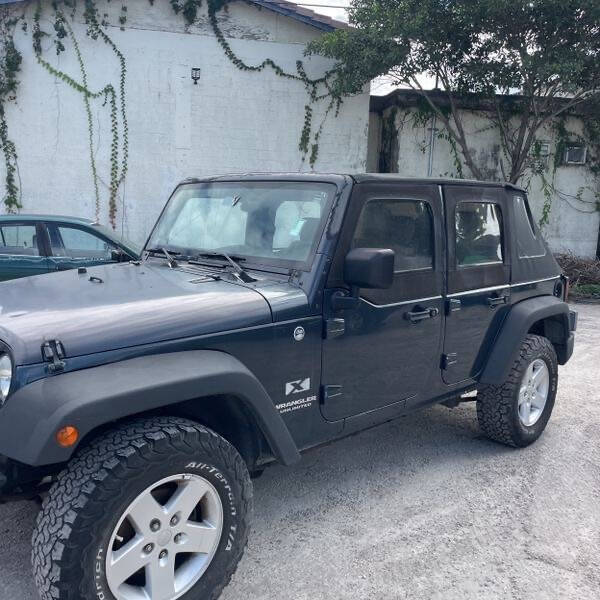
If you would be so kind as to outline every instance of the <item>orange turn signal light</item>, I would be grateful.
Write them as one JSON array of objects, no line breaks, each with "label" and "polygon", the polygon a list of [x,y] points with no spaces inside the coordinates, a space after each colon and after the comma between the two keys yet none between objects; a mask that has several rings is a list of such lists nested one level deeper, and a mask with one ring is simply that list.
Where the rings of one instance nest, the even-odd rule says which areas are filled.
[{"label": "orange turn signal light", "polygon": [[65,448],[73,446],[77,441],[79,437],[79,433],[76,427],[72,426],[65,426],[57,431],[56,438],[57,442],[60,446]]}]

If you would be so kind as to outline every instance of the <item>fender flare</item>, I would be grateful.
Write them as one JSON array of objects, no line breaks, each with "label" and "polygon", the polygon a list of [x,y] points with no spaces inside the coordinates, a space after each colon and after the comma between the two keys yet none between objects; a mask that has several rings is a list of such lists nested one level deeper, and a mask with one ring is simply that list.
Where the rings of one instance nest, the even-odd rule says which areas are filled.
[{"label": "fender flare", "polygon": [[39,466],[68,461],[77,446],[62,449],[55,440],[57,430],[66,425],[77,426],[81,439],[96,427],[122,418],[205,396],[229,394],[239,397],[252,413],[277,459],[288,466],[301,459],[298,449],[286,425],[263,386],[253,374],[235,357],[220,351],[198,350],[145,356],[82,370],[65,373],[33,382],[12,394],[0,412],[0,454],[29,465]]},{"label": "fender flare", "polygon": [[545,320],[545,334],[553,344],[557,352],[559,365],[566,363],[570,357],[573,345],[573,336],[570,325],[569,309],[568,304],[553,296],[541,296],[524,300],[514,305],[505,319],[489,356],[485,367],[478,381],[484,384],[500,385],[504,383],[517,356],[521,345],[525,337],[533,325],[538,321]]}]

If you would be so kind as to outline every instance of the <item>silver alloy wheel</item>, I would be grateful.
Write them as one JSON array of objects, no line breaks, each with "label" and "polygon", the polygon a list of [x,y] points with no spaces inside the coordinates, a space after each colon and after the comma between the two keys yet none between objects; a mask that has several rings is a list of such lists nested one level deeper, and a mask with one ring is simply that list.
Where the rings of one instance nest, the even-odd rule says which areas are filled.
[{"label": "silver alloy wheel", "polygon": [[109,588],[117,600],[174,600],[182,596],[201,578],[213,559],[221,538],[223,523],[223,509],[221,499],[213,485],[202,477],[192,474],[178,474],[161,480],[144,490],[129,506],[121,517],[111,536],[106,557],[106,577]]},{"label": "silver alloy wheel", "polygon": [[525,373],[521,383],[518,406],[519,417],[523,425],[529,427],[535,424],[541,416],[547,401],[550,384],[550,376],[548,368],[544,360],[537,358],[530,364]]}]

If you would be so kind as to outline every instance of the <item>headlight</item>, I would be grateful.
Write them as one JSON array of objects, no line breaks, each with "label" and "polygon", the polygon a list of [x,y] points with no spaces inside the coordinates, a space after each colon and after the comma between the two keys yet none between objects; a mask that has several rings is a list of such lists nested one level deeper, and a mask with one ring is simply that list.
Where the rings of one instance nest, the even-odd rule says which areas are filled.
[{"label": "headlight", "polygon": [[13,364],[8,354],[0,354],[0,406],[3,404],[7,397],[11,386]]}]

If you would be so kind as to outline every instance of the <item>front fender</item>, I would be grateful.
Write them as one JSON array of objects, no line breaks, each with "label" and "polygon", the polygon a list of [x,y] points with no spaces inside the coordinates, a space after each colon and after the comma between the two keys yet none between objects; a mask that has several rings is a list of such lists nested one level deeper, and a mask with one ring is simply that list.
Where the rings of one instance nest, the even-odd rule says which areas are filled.
[{"label": "front fender", "polygon": [[276,457],[284,464],[292,464],[301,458],[288,429],[263,386],[251,372],[235,357],[219,351],[200,350],[147,356],[59,375],[34,382],[16,391],[0,411],[0,454],[29,465],[39,466],[68,461],[76,447],[63,448],[54,440],[57,430],[67,425],[78,427],[81,439],[96,427],[125,417],[203,396],[228,394],[240,398],[251,411]]},{"label": "front fender", "polygon": [[570,357],[573,347],[573,337],[569,307],[566,303],[553,296],[541,296],[524,300],[514,305],[505,319],[499,335],[495,341],[486,365],[479,379],[480,383],[498,385],[504,383],[516,358],[523,340],[534,324],[544,321],[544,335],[549,338],[557,351],[559,364],[565,364]]}]

